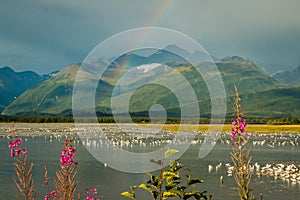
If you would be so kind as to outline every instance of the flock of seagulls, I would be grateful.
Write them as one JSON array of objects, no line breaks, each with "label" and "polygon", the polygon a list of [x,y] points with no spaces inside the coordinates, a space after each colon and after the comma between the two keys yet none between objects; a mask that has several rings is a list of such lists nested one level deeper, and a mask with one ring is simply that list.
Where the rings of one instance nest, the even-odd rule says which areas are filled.
[{"label": "flock of seagulls", "polygon": [[[49,128],[49,126],[33,127],[27,126],[16,129],[16,134],[24,135],[26,137],[37,137],[44,136],[51,141],[54,139],[60,139],[64,137],[77,136],[87,139],[87,141],[82,141],[84,144],[98,146],[105,140],[109,142],[112,145],[120,147],[132,147],[136,145],[144,147],[147,146],[160,146],[171,143],[178,144],[190,143],[193,145],[203,143],[206,133],[194,133],[189,136],[183,134],[179,137],[177,137],[178,133],[169,131],[154,129],[140,129],[133,127],[103,126],[105,127],[93,126],[88,126],[81,127],[83,130],[70,125],[69,127],[55,126]],[[284,146],[297,147],[300,145],[300,135],[291,133],[276,133],[272,134],[252,134],[248,145],[257,146],[265,146],[269,148],[284,147]],[[230,136],[231,132],[226,132],[224,133],[220,133],[218,142],[231,146]],[[11,132],[11,126],[1,127],[1,134],[8,136]],[[216,143],[218,141],[212,141],[212,143]],[[93,141],[97,139],[99,141]]]},{"label": "flock of seagulls", "polygon": [[[250,165],[250,171],[254,174],[252,175],[256,175],[259,177],[261,176],[274,177],[275,180],[280,179],[284,181],[290,182],[292,184],[300,184],[300,163],[298,166],[294,163],[282,163],[272,164],[268,163],[262,166],[257,162],[253,165]],[[223,166],[224,166],[227,172],[227,176],[233,176],[234,172],[234,166],[233,166],[229,163],[223,164],[221,161],[220,163],[215,166],[215,167],[212,165],[208,165],[208,173],[212,173],[215,169],[215,172],[219,171],[222,167]],[[220,183],[223,183],[223,176],[220,176]]]},{"label": "flock of seagulls", "polygon": [[[86,136],[81,135],[83,145],[94,148],[98,148],[99,147],[104,145],[102,144],[115,146],[121,148],[132,148],[137,146],[144,147],[159,147],[168,144],[179,145],[188,143],[192,145],[201,144],[205,141],[206,133],[197,133],[178,137],[177,133],[169,131],[157,131],[141,132],[137,129],[132,128],[125,131],[118,127],[109,127],[102,130],[101,134],[96,129],[87,131]],[[254,134],[252,135],[248,145],[253,147],[258,146],[264,146],[271,149],[279,147],[298,147],[300,144],[300,134],[280,133],[275,134]],[[210,142],[214,145],[218,142],[231,146],[230,133],[221,133],[218,140],[213,140]]]},{"label": "flock of seagulls", "polygon": [[[50,128],[46,127],[33,128],[29,127],[18,128],[15,133],[25,136],[25,142],[28,138],[43,137],[50,142],[54,140],[63,140],[71,136],[71,137],[75,138],[74,143],[80,143],[85,146],[93,148],[98,148],[110,145],[117,147],[126,149],[152,147],[158,148],[167,144],[182,144],[189,143],[193,145],[204,143],[205,135],[207,133],[196,133],[189,135],[178,135],[179,133],[169,131],[152,129],[154,130],[147,129],[148,131],[142,131],[133,127],[128,127],[124,128],[115,126],[110,126],[102,127],[100,132],[99,127],[87,126],[82,128],[82,129],[70,126],[71,127],[54,127]],[[294,184],[300,184],[300,165],[293,163],[282,163],[272,164],[268,163],[262,167],[258,162],[249,167],[258,176],[271,176],[276,179],[279,178],[286,181],[289,181]],[[262,146],[266,148],[274,149],[279,147],[286,148],[297,148],[300,144],[300,135],[291,133],[275,133],[273,134],[252,134],[247,145],[251,148],[255,148],[257,146]],[[212,173],[214,171],[218,171],[225,167],[228,176],[232,176],[234,172],[234,167],[229,163],[224,163],[220,162],[214,166],[212,165],[208,165],[208,173]],[[218,141],[210,141],[215,144],[217,142],[226,145],[231,146],[230,136],[230,132],[220,133]],[[1,127],[2,136],[11,134],[11,127],[7,126],[8,127]],[[220,182],[223,182],[223,176],[220,176]]]},{"label": "flock of seagulls", "polygon": [[279,178],[285,181],[291,181],[292,185],[293,184],[297,183],[300,184],[300,165],[297,165],[293,163],[289,164],[280,163],[276,164],[268,164],[268,162],[265,166],[261,167],[261,169],[256,171],[256,172],[258,176],[263,175],[268,176],[272,176],[276,179]]}]

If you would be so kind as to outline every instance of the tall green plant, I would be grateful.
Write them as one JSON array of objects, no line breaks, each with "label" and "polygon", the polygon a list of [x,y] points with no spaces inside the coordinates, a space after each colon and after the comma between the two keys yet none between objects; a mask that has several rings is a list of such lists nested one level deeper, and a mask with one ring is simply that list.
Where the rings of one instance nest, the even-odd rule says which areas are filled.
[{"label": "tall green plant", "polygon": [[177,160],[170,160],[170,164],[167,170],[163,170],[163,166],[166,158],[179,151],[172,149],[167,151],[163,151],[162,160],[151,160],[155,163],[160,166],[159,174],[152,174],[148,172],[149,180],[145,183],[143,183],[138,186],[131,186],[131,192],[124,192],[120,194],[131,199],[136,200],[136,195],[135,191],[137,188],[141,188],[147,191],[151,194],[153,200],[165,200],[171,197],[178,199],[189,199],[193,197],[198,200],[202,200],[212,199],[212,195],[206,195],[206,191],[202,192],[198,190],[191,190],[190,187],[196,184],[203,183],[203,181],[199,178],[192,178],[191,173],[190,175],[190,170]]},{"label": "tall green plant", "polygon": [[65,146],[62,150],[60,159],[61,169],[56,172],[56,179],[54,179],[54,183],[56,190],[57,193],[60,199],[69,200],[73,200],[74,198],[75,191],[77,186],[76,175],[77,175],[76,166],[79,164],[76,162],[74,162],[75,152],[76,152],[76,148],[71,145],[72,139],[68,139],[63,142]]},{"label": "tall green plant", "polygon": [[231,139],[233,148],[231,154],[231,158],[234,164],[234,178],[237,185],[238,192],[240,200],[250,200],[254,199],[253,195],[252,190],[249,185],[251,181],[252,173],[250,169],[251,156],[250,155],[250,149],[246,150],[245,146],[248,140],[249,135],[245,129],[247,125],[245,119],[243,119],[243,114],[241,111],[241,106],[239,103],[240,99],[237,87],[234,84],[235,92],[234,114],[236,118],[232,121],[232,132]]},{"label": "tall green plant", "polygon": [[12,124],[12,132],[10,136],[10,138],[14,139],[16,140],[11,141],[7,144],[10,149],[10,156],[15,158],[14,167],[17,176],[18,177],[13,179],[14,182],[17,188],[16,193],[16,198],[19,200],[24,199],[28,200],[32,200],[35,199],[36,194],[34,182],[32,176],[32,170],[34,165],[31,161],[27,161],[27,149],[25,148],[21,149],[20,146],[23,141],[21,137],[16,139],[15,138],[14,121]]},{"label": "tall green plant", "polygon": [[[44,165],[45,174],[44,176],[45,180],[43,184],[47,189],[47,195],[44,196],[44,200],[74,200],[75,193],[78,183],[76,179],[78,162],[74,162],[75,154],[77,149],[71,145],[73,139],[69,138],[64,141],[64,147],[61,152],[60,161],[61,169],[56,171],[56,177],[54,180],[54,185],[56,189],[51,191],[49,185],[50,179],[48,175],[48,171],[46,165]],[[23,141],[22,138],[15,139],[14,121],[12,124],[12,132],[10,136],[13,140],[8,143],[8,147],[10,148],[10,156],[15,159],[14,166],[17,177],[13,179],[14,182],[17,188],[16,193],[16,198],[19,200],[25,199],[26,200],[32,200],[36,199],[36,192],[32,172],[34,164],[30,161],[27,160],[27,149],[25,148],[21,149],[20,146]],[[97,189],[95,188],[93,189],[86,189],[83,193],[86,197],[83,199],[94,200],[99,200],[99,198],[94,197],[97,193]],[[77,193],[77,199],[80,200],[80,193]]]}]

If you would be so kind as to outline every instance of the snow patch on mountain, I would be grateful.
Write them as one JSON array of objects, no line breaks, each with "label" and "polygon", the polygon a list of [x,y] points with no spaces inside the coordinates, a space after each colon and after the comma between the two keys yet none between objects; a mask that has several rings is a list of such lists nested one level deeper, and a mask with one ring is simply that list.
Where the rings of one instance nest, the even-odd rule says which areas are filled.
[{"label": "snow patch on mountain", "polygon": [[150,64],[145,64],[137,66],[136,69],[141,70],[144,72],[142,73],[146,73],[152,70],[153,70],[158,67],[163,66],[165,66],[159,63],[152,63]]}]

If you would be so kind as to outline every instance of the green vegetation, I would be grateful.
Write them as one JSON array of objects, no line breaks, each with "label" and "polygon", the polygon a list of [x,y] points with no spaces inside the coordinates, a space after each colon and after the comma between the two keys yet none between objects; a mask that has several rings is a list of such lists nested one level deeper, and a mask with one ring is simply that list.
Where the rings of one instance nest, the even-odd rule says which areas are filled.
[{"label": "green vegetation", "polygon": [[298,118],[281,118],[277,119],[269,120],[267,122],[268,125],[287,125],[300,124],[300,119]]},{"label": "green vegetation", "polygon": [[262,92],[256,92],[242,93],[240,96],[249,103],[242,108],[249,118],[258,118],[256,117],[265,118],[284,118],[289,117],[296,118],[300,116],[300,106],[299,102],[300,98],[300,87],[296,87],[294,88],[278,88],[269,90]]},{"label": "green vegetation", "polygon": [[166,170],[163,169],[164,163],[166,158],[178,152],[177,150],[171,149],[164,152],[161,160],[150,160],[160,167],[159,173],[154,175],[148,172],[149,180],[145,183],[143,183],[138,186],[131,186],[131,192],[124,192],[120,194],[131,199],[136,200],[136,189],[140,188],[148,191],[151,195],[153,200],[165,200],[170,198],[175,199],[182,199],[186,200],[191,198],[199,200],[204,200],[211,199],[213,195],[207,195],[205,190],[202,192],[196,189],[192,186],[205,182],[199,178],[192,178],[191,174],[189,169],[184,166],[177,160],[170,160],[169,168]]},{"label": "green vegetation", "polygon": [[[51,116],[47,115],[43,116],[14,116],[0,115],[0,122],[4,122],[9,123],[9,122],[30,123],[73,123],[74,121],[72,116]],[[249,125],[250,124],[260,124],[265,125],[263,124],[274,125],[295,125],[300,124],[300,118],[279,118],[275,119],[263,118],[246,118]],[[148,124],[150,123],[150,119],[146,114],[141,116],[136,115],[132,115],[132,121],[136,123],[141,123]],[[98,123],[115,123],[113,116],[98,116]],[[180,124],[180,118],[172,117],[167,117],[165,124]],[[78,122],[86,123],[90,123],[94,121],[92,117],[82,117]],[[202,118],[199,120],[199,124],[206,125],[210,123],[210,118]],[[232,119],[230,118],[225,119],[225,124],[230,124]],[[123,123],[128,123],[130,122],[124,119]],[[196,121],[195,119],[191,119],[191,123]],[[162,122],[156,122],[159,123],[164,123]]]}]

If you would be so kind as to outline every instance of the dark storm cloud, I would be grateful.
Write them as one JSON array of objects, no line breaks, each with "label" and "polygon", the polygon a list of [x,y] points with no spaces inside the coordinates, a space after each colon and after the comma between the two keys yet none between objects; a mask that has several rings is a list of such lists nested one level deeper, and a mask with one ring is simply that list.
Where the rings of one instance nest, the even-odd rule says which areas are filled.
[{"label": "dark storm cloud", "polygon": [[237,55],[266,62],[290,64],[295,66],[300,64],[300,14],[298,10],[300,6],[300,1],[296,0],[254,0],[250,1],[236,0],[216,0],[212,1],[202,0],[176,1],[165,1],[157,0],[151,1],[129,0],[84,0],[11,0],[1,2],[0,11],[0,66],[9,65],[18,70],[32,69],[38,72],[43,73],[62,68],[69,64],[82,61],[92,48],[109,36],[128,29],[146,26],[157,26],[175,29],[193,38],[203,45],[211,54],[216,56]]}]

